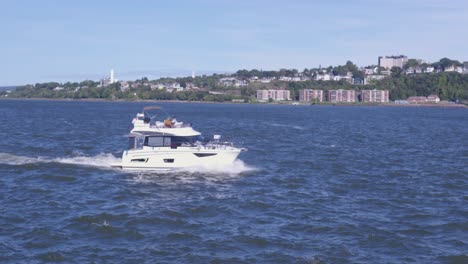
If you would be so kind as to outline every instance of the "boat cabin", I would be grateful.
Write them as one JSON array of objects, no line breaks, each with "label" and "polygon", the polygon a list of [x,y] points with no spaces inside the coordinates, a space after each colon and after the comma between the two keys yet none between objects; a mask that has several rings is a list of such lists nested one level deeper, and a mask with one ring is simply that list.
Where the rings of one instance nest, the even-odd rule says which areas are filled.
[{"label": "boat cabin", "polygon": [[[182,146],[187,147],[191,147],[195,146],[195,143],[203,140],[201,133],[193,129],[192,125],[189,123],[177,122],[174,117],[172,121],[167,118],[169,116],[166,112],[160,113],[162,109],[159,107],[145,107],[143,113],[138,113],[132,122],[134,126],[130,133],[128,149],[130,150],[137,149],[142,149],[145,147],[168,147],[175,149]],[[149,114],[149,110],[158,110],[156,114],[154,115]],[[161,117],[165,120],[161,123]]]},{"label": "boat cabin", "polygon": [[180,147],[191,147],[195,146],[197,142],[203,141],[203,137],[199,136],[182,136],[160,135],[148,135],[132,133],[128,137],[129,139],[128,150],[138,149],[142,149],[144,147],[169,147],[173,149]]}]

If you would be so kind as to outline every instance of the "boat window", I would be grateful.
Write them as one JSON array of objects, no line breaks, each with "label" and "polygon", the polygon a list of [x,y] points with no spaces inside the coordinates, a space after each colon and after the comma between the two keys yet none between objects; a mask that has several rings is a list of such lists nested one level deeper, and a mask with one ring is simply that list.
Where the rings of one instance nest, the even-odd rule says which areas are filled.
[{"label": "boat window", "polygon": [[207,157],[217,155],[217,153],[194,153],[194,155],[196,155],[198,157]]},{"label": "boat window", "polygon": [[144,141],[143,137],[129,137],[128,146],[128,150],[137,149],[141,149],[143,146]]},{"label": "boat window", "polygon": [[145,144],[145,146],[155,147],[159,147],[163,146],[163,137],[146,137]]},{"label": "boat window", "polygon": [[155,147],[166,147],[171,146],[171,139],[170,137],[152,136],[148,136],[145,138],[144,145],[144,146]]},{"label": "boat window", "polygon": [[164,137],[164,146],[171,146],[171,138],[169,137]]},{"label": "boat window", "polygon": [[172,143],[191,143],[195,142],[197,137],[171,137]]},{"label": "boat window", "polygon": [[128,145],[128,149],[130,150],[135,148],[135,137],[129,137],[128,140],[129,138]]},{"label": "boat window", "polygon": [[135,147],[136,149],[140,149],[143,148],[144,140],[144,138],[142,137],[136,137],[135,143]]},{"label": "boat window", "polygon": [[145,158],[141,158],[137,159],[131,159],[131,162],[147,162],[148,160],[148,158],[144,159]]}]

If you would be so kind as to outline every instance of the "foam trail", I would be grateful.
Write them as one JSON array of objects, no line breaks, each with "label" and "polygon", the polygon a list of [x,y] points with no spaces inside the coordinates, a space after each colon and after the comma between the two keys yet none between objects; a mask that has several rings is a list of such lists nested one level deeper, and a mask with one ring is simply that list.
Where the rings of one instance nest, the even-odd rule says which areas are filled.
[{"label": "foam trail", "polygon": [[215,181],[222,181],[228,179],[234,179],[240,177],[244,173],[257,170],[257,168],[247,165],[241,160],[236,160],[233,164],[225,166],[202,166],[182,168],[166,171],[152,171],[148,170],[144,171],[131,170],[125,172],[135,174],[134,181],[142,183],[154,183],[155,181],[159,183],[171,185],[181,183],[189,183],[202,182],[206,183]]},{"label": "foam trail", "polygon": [[36,158],[24,156],[17,156],[12,154],[6,153],[0,153],[0,164],[13,165],[24,165],[28,164],[49,163],[56,163],[78,165],[96,167],[107,168],[111,168],[111,164],[120,163],[121,159],[116,157],[111,154],[101,154],[94,156],[80,156],[60,158],[54,158],[38,157]]},{"label": "foam trail", "polygon": [[90,157],[88,156],[80,156],[64,158],[57,158],[52,160],[52,162],[55,162],[65,164],[81,165],[86,166],[99,167],[108,168],[112,167],[111,164],[121,163],[121,159],[116,157],[111,154],[106,154],[102,153],[95,156]]},{"label": "foam trail", "polygon": [[[82,155],[71,157],[55,158],[18,156],[12,154],[0,152],[0,164],[13,165],[39,164],[50,163],[55,163],[75,165],[111,169],[113,164],[119,164],[122,160],[110,154],[103,153],[95,156],[86,156]],[[184,172],[192,174],[221,175],[236,175],[257,170],[256,168],[246,164],[241,160],[235,160],[232,164],[228,165],[206,166],[201,165],[201,166],[182,168],[166,171],[157,171],[145,170],[141,171],[137,170],[125,171],[130,173],[159,174],[183,173]]]},{"label": "foam trail", "polygon": [[257,169],[246,164],[241,160],[237,159],[233,163],[229,165],[210,166],[206,166],[200,165],[202,166],[191,167],[179,169],[176,171],[180,171],[193,173],[214,174],[226,174],[235,175],[256,170]]},{"label": "foam trail", "polygon": [[0,153],[0,164],[13,165],[22,165],[40,163],[44,161],[40,158],[35,158],[23,156],[17,156],[12,154],[6,153]]},{"label": "foam trail", "polygon": [[266,124],[277,127],[284,127],[291,128],[299,130],[304,130],[306,129],[302,126],[294,125],[284,124],[270,123],[266,123]]},{"label": "foam trail", "polygon": [[301,126],[292,126],[292,128],[299,130],[305,130],[305,128]]}]

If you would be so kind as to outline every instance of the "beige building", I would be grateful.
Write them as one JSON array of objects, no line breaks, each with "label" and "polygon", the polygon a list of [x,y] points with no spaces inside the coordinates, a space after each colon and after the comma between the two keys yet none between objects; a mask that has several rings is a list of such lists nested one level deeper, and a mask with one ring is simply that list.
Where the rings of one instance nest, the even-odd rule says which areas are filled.
[{"label": "beige building", "polygon": [[373,89],[375,90],[362,90],[361,93],[361,100],[362,102],[366,102],[373,103],[371,102],[380,103],[385,103],[389,102],[389,91],[387,90],[379,90]]},{"label": "beige building", "polygon": [[407,103],[414,104],[427,103],[427,97],[423,96],[410,96],[412,97],[408,97],[407,101],[409,102]]},{"label": "beige building", "polygon": [[266,101],[270,99],[271,99],[275,101],[292,100],[290,98],[290,91],[288,90],[257,90],[257,100],[262,101]]},{"label": "beige building", "polygon": [[323,102],[324,99],[323,94],[323,90],[315,90],[309,89],[299,90],[299,100],[302,101],[314,101]]},{"label": "beige building", "polygon": [[378,64],[379,66],[387,69],[391,69],[392,67],[396,67],[403,68],[403,67],[406,63],[408,60],[407,56],[401,55],[399,56],[384,56],[386,57],[380,56],[378,58]]},{"label": "beige building", "polygon": [[329,90],[328,93],[328,101],[335,103],[352,103],[356,102],[356,92],[353,90],[346,90],[341,89],[337,90]]},{"label": "beige building", "polygon": [[440,101],[440,100],[439,96],[435,95],[431,95],[427,97],[427,102],[430,103],[439,103]]}]

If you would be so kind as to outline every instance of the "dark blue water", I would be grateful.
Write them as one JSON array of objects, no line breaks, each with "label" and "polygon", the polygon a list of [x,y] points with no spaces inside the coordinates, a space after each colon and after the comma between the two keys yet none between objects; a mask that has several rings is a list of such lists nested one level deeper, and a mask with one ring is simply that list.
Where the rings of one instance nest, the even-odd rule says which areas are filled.
[{"label": "dark blue water", "polygon": [[307,106],[235,105],[213,104],[161,104],[180,120],[194,123],[195,128],[206,134],[220,133],[250,150],[240,155],[241,161],[224,170],[188,171],[173,173],[130,173],[109,168],[127,145],[125,134],[129,132],[131,119],[146,103],[0,101],[0,263],[33,263],[52,262],[75,263],[390,263],[468,263],[468,109]]}]

